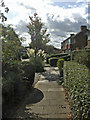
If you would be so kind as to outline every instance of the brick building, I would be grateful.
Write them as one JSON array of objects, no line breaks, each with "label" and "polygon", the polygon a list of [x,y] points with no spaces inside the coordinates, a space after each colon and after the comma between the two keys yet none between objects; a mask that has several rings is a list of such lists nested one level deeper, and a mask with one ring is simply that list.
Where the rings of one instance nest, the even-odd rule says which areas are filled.
[{"label": "brick building", "polygon": [[61,43],[61,48],[62,52],[68,52],[68,53],[73,50],[80,49],[84,49],[87,45],[88,47],[88,40],[90,40],[89,38],[90,34],[90,30],[87,29],[87,26],[81,26],[81,31],[76,34],[71,34],[70,37],[69,37]]}]

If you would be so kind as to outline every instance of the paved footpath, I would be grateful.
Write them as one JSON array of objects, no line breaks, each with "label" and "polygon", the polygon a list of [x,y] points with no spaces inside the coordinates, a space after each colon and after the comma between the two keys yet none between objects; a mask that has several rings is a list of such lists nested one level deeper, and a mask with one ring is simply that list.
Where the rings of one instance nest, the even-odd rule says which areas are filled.
[{"label": "paved footpath", "polygon": [[27,113],[34,116],[34,118],[39,118],[36,120],[43,120],[43,117],[46,120],[53,120],[51,119],[56,120],[68,120],[70,113],[71,112],[70,107],[66,99],[65,98],[65,92],[63,87],[61,86],[63,85],[58,85],[57,81],[59,80],[58,72],[56,69],[55,71],[53,67],[46,66],[45,69],[46,71],[41,74],[40,73],[40,78],[38,82],[35,85],[36,90],[39,90],[39,95],[35,93],[35,96],[38,96],[37,100],[38,102],[31,104],[26,105],[26,113]]},{"label": "paved footpath", "polygon": [[57,81],[59,80],[58,72],[57,69],[54,68],[47,65],[45,68],[46,71],[38,75],[40,76],[35,79],[39,81],[35,81],[34,88],[30,91],[29,95],[26,91],[27,98],[26,96],[22,101],[18,107],[17,106],[15,111],[14,114],[12,109],[12,113],[8,114],[8,118],[17,118],[17,120],[70,120],[72,119],[68,119],[70,115],[71,112],[69,104],[66,99],[65,94],[64,87],[63,89],[62,85],[58,85]]}]

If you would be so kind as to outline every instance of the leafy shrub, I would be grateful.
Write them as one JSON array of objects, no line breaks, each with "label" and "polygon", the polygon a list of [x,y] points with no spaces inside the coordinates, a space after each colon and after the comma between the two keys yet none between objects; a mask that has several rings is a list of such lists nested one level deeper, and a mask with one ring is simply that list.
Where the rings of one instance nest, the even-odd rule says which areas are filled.
[{"label": "leafy shrub", "polygon": [[[17,101],[22,98],[23,95],[25,95],[25,91],[29,89],[27,89],[28,85],[30,89],[30,87],[33,83],[34,82],[35,70],[35,65],[30,62],[25,62],[27,61],[23,62],[17,61],[13,61],[10,63],[4,63],[3,66],[4,68],[2,73],[3,81],[2,79],[3,87],[2,85],[3,95],[2,93],[4,102],[8,101],[12,101],[10,100],[15,98],[16,102]],[[25,80],[21,80],[24,78],[25,78]],[[28,80],[30,82],[27,82],[27,78]]]},{"label": "leafy shrub", "polygon": [[60,72],[61,71],[63,70],[64,60],[64,59],[60,58],[57,62],[57,66]]},{"label": "leafy shrub", "polygon": [[8,80],[3,77],[2,82],[3,80],[2,93],[3,97],[5,101],[9,100],[10,98],[10,96],[14,96],[14,83],[12,82],[14,82],[10,77]]},{"label": "leafy shrub", "polygon": [[59,83],[63,83],[63,71],[64,59],[60,58],[57,62],[57,66],[59,70],[60,75],[60,79]]},{"label": "leafy shrub", "polygon": [[30,62],[34,63],[36,73],[37,72],[43,72],[44,70],[44,63],[41,57],[37,56],[36,55],[36,59],[35,57],[31,57],[30,60]]},{"label": "leafy shrub", "polygon": [[33,62],[32,64],[29,60],[29,62],[27,61],[23,61],[22,64],[21,69],[23,70],[23,74],[21,75],[25,78],[23,79],[27,79],[30,83],[32,85],[34,81],[35,71],[35,66]]},{"label": "leafy shrub", "polygon": [[12,96],[16,96],[18,94],[19,86],[21,82],[21,77],[22,79],[21,75],[20,64],[22,62],[18,61],[19,62],[15,61],[12,61],[12,63],[3,63],[2,66],[3,64],[2,78],[3,78],[2,81],[3,86],[2,87],[3,92],[2,93],[4,94],[2,94],[5,101],[10,100],[10,99]]},{"label": "leafy shrub", "polygon": [[87,50],[83,50],[75,51],[72,52],[72,57],[74,60],[75,61],[81,64],[82,64],[86,65],[90,70],[90,50],[88,48]]},{"label": "leafy shrub", "polygon": [[51,66],[56,67],[57,65],[58,58],[54,57],[49,59],[49,63]]},{"label": "leafy shrub", "polygon": [[44,62],[42,60],[38,55],[36,58],[36,72],[43,72],[44,70]]},{"label": "leafy shrub", "polygon": [[64,65],[64,79],[65,85],[68,89],[68,93],[70,98],[71,104],[71,108],[73,112],[73,114],[74,120],[89,120],[88,116],[89,114],[89,94],[88,89],[89,91],[88,87],[89,81],[88,70],[86,66],[84,65],[79,64],[75,62],[67,61],[69,62],[65,62]]}]

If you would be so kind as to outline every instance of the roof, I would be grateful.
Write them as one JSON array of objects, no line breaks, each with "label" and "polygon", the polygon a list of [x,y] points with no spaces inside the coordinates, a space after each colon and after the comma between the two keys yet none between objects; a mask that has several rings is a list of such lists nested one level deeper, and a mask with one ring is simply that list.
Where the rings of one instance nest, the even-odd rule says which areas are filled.
[{"label": "roof", "polygon": [[74,38],[83,33],[89,32],[90,34],[90,30],[89,29],[85,29],[81,31],[74,35],[69,37],[65,40],[62,42],[64,42],[71,38]]},{"label": "roof", "polygon": [[68,39],[73,38],[71,36],[69,37],[65,40],[63,42],[67,41]]},{"label": "roof", "polygon": [[72,38],[74,38],[83,33],[84,34],[86,34],[86,32],[90,32],[90,30],[86,29],[85,29],[81,31],[76,34],[77,35],[72,36]]}]

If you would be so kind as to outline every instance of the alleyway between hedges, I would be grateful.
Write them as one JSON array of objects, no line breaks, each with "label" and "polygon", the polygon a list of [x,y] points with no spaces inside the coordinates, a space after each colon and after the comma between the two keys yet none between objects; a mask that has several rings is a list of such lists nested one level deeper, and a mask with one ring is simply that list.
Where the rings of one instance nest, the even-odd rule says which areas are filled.
[{"label": "alleyway between hedges", "polygon": [[[24,120],[24,119],[31,120],[33,118],[35,118],[35,120],[48,120],[52,118],[52,120],[68,120],[68,119],[70,116],[71,111],[70,108],[69,103],[68,103],[65,95],[65,91],[62,85],[58,85],[58,82],[59,78],[57,69],[54,68],[47,65],[45,67],[45,72],[39,74],[39,77],[36,77],[36,82],[33,89],[32,88],[32,93],[29,94],[21,103],[17,109],[13,116],[13,118],[20,118]],[[27,92],[26,93],[27,95]]]}]

